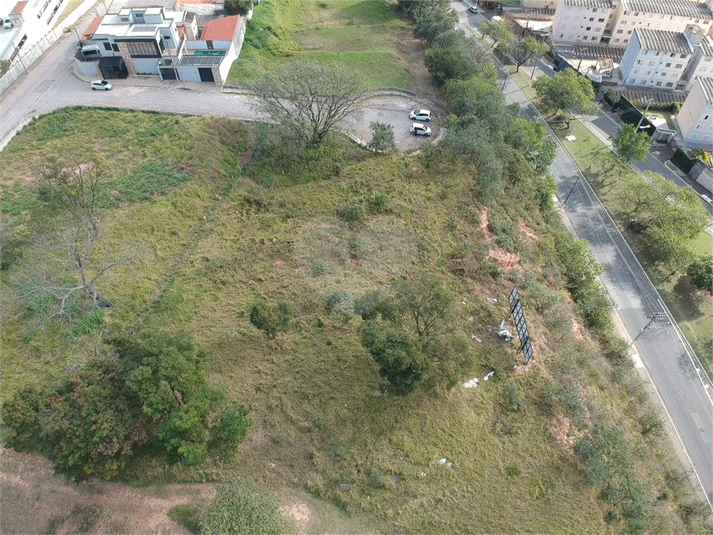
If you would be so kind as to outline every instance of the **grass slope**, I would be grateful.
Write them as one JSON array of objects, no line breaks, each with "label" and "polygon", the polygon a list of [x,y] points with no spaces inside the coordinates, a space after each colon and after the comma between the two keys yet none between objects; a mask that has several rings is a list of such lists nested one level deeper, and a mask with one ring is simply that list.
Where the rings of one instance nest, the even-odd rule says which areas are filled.
[{"label": "grass slope", "polygon": [[[680,533],[703,528],[685,526],[673,512],[678,505],[663,473],[673,457],[666,438],[644,437],[637,423],[651,406],[632,367],[611,370],[596,344],[571,326],[572,311],[556,261],[556,240],[567,235],[555,212],[540,212],[515,185],[504,197],[509,205],[490,204],[487,216],[498,237],[480,228],[485,208],[473,195],[473,166],[447,158],[430,162],[402,155],[373,156],[340,141],[322,151],[320,161],[341,157],[340,164],[313,168],[311,181],[301,180],[298,167],[284,168],[260,157],[260,148],[248,142],[263,135],[239,123],[122,112],[75,110],[39,119],[13,139],[0,158],[3,168],[25,170],[2,186],[4,203],[26,198],[25,209],[5,222],[23,237],[24,256],[2,274],[2,398],[24,383],[51,380],[90,356],[103,331],[138,324],[168,330],[186,328],[214,355],[209,377],[248,407],[258,424],[235,458],[214,460],[197,467],[167,466],[148,458],[124,475],[132,483],[224,480],[244,472],[267,487],[305,489],[385,532],[614,533],[621,526],[604,522],[606,507],[582,478],[582,467],[568,445],[593,421],[606,418],[626,433],[636,451],[636,471],[661,499],[655,503],[653,531]],[[35,321],[18,295],[21,274],[30,272],[43,256],[33,238],[43,229],[33,219],[35,171],[41,159],[35,148],[46,142],[48,156],[72,153],[81,138],[55,132],[65,122],[76,126],[85,139],[97,139],[97,153],[108,156],[111,143],[123,167],[111,167],[106,180],[118,183],[152,161],[165,161],[189,176],[189,181],[164,188],[145,199],[129,198],[106,209],[106,234],[109,244],[131,239],[145,244],[148,250],[138,262],[117,271],[103,288],[116,304],[97,331],[76,335],[66,323],[56,322],[30,336]],[[496,368],[496,377],[472,390],[424,393],[398,399],[383,391],[376,364],[361,346],[357,332],[360,322],[332,299],[334,291],[346,292],[346,301],[368,289],[386,287],[393,278],[414,275],[421,270],[441,276],[454,296],[459,331],[478,335],[476,377]],[[484,299],[491,295],[502,301],[514,283],[520,284],[537,353],[536,364],[523,373],[513,373],[519,357],[487,330],[507,314],[503,308]],[[297,326],[272,340],[249,323],[249,307],[257,296],[272,302],[286,298],[301,312]],[[336,216],[345,205],[367,204],[378,194],[388,194],[388,208],[357,226],[346,225]],[[489,252],[499,245],[520,255],[520,269],[498,269]],[[173,125],[164,121],[176,121],[176,143],[145,143],[139,134],[162,125],[170,141]],[[456,250],[471,258],[468,277],[455,274],[450,268]],[[105,133],[128,123],[134,124],[116,141]],[[437,462],[444,457],[454,463],[450,469]],[[504,395],[516,390],[519,403]],[[246,164],[236,173],[236,156]],[[574,422],[568,435],[566,415]]]},{"label": "grass slope", "polygon": [[359,77],[368,88],[389,87],[408,88],[412,85],[403,43],[412,39],[408,24],[397,17],[393,10],[386,2],[367,0],[337,0],[333,1],[299,0],[278,1],[266,0],[255,7],[253,19],[249,23],[241,55],[232,66],[228,81],[238,85],[257,78],[280,63],[301,59],[310,59],[324,64],[337,65]]}]

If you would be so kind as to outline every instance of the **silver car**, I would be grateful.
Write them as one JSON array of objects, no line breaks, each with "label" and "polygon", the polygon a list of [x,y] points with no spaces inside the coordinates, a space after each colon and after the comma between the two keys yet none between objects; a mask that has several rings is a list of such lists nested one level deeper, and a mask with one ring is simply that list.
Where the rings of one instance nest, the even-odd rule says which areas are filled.
[{"label": "silver car", "polygon": [[91,86],[92,90],[103,90],[107,91],[112,89],[113,85],[107,81],[105,80],[97,80],[91,82]]},{"label": "silver car", "polygon": [[431,121],[431,114],[430,110],[424,109],[416,109],[410,112],[409,116],[411,120],[420,121]]},{"label": "silver car", "polygon": [[419,135],[427,137],[431,135],[431,129],[427,126],[421,123],[412,123],[410,128],[410,132],[414,135],[418,136]]}]

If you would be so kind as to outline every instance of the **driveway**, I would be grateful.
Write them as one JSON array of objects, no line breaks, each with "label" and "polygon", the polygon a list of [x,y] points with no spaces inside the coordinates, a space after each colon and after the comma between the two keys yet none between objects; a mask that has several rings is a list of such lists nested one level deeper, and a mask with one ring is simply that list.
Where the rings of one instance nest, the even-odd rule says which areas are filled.
[{"label": "driveway", "polygon": [[[74,75],[72,67],[75,40],[65,35],[11,88],[0,96],[0,150],[19,127],[33,118],[69,106],[114,107],[118,108],[195,115],[221,115],[243,120],[260,119],[251,106],[251,96],[243,94],[223,93],[211,84],[162,82],[156,77],[112,81],[115,89],[107,92],[91,90],[88,83]],[[402,150],[415,149],[427,139],[413,136],[409,132],[410,122],[407,112],[416,107],[431,108],[428,102],[393,92],[386,92],[367,100],[366,106],[358,119],[353,119],[345,123],[345,129],[354,136],[364,141],[372,139],[368,124],[373,121],[387,122],[394,127],[397,147]],[[433,140],[438,134],[439,115],[434,109],[434,118],[431,122]]]}]

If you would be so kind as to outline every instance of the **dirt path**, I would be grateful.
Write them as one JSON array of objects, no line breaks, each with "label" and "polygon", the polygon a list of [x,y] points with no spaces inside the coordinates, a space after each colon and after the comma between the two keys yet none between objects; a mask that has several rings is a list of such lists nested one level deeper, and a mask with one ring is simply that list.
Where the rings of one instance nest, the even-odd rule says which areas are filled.
[{"label": "dirt path", "polygon": [[204,484],[151,486],[140,488],[133,488],[118,483],[92,482],[75,484],[61,476],[55,475],[51,465],[44,457],[32,454],[20,454],[0,447],[0,531],[3,535],[35,533],[89,533],[184,534],[189,532],[166,515],[174,505],[211,501],[215,493],[214,485]]}]

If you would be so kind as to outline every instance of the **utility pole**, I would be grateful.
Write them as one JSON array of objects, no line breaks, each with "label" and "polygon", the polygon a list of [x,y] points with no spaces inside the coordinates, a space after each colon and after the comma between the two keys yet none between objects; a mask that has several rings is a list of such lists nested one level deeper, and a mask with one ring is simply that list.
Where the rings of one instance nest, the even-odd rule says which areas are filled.
[{"label": "utility pole", "polygon": [[647,102],[647,106],[646,106],[644,114],[641,117],[636,127],[636,132],[638,132],[640,128],[641,124],[646,116],[647,115],[650,104],[653,102],[653,98],[649,98]]},{"label": "utility pole", "polygon": [[667,321],[668,319],[667,315],[662,312],[658,312],[649,316],[649,321],[642,329],[632,341],[629,345],[629,348],[631,348],[643,333],[652,328],[654,328],[654,322],[660,322]]},{"label": "utility pole", "polygon": [[22,66],[26,74],[28,73],[28,71],[22,59],[19,48],[16,46],[15,45],[15,50],[17,53],[17,58]]}]

